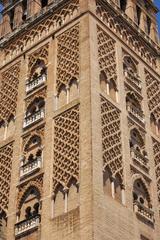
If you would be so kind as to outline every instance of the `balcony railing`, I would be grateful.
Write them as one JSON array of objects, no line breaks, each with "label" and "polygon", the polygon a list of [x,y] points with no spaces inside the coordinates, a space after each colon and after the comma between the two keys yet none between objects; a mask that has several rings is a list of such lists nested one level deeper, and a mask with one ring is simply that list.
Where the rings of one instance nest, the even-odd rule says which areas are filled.
[{"label": "balcony railing", "polygon": [[27,163],[20,167],[20,177],[22,178],[41,168],[42,158],[40,157],[38,157],[32,161]]},{"label": "balcony railing", "polygon": [[147,157],[145,156],[140,152],[133,148],[131,148],[131,154],[132,160],[142,167],[144,170],[149,171],[148,161],[149,163],[149,161]]},{"label": "balcony railing", "polygon": [[137,201],[135,201],[134,204],[134,209],[135,213],[141,217],[146,219],[147,220],[152,223],[154,223],[154,213],[152,209],[151,211],[151,209],[144,206],[144,205]]},{"label": "balcony railing", "polygon": [[36,88],[40,86],[41,85],[46,82],[47,76],[46,74],[42,74],[42,75],[38,77],[35,79],[28,81],[26,85],[26,92],[28,93],[32,91]]},{"label": "balcony railing", "polygon": [[44,118],[45,114],[45,110],[43,109],[41,109],[37,111],[33,114],[29,116],[25,117],[24,121],[23,128],[25,128],[34,123]]},{"label": "balcony railing", "polygon": [[38,228],[38,227],[40,223],[40,216],[39,214],[35,216],[34,216],[29,219],[24,220],[20,222],[15,225],[15,236],[20,236],[18,235],[25,234],[27,232],[32,230]]},{"label": "balcony railing", "polygon": [[135,118],[142,123],[145,124],[145,122],[144,115],[142,111],[131,104],[128,104],[127,107],[127,111]]},{"label": "balcony railing", "polygon": [[126,77],[127,82],[139,91],[141,91],[142,86],[141,88],[141,82],[138,76],[137,76],[129,71],[124,71],[125,79]]}]

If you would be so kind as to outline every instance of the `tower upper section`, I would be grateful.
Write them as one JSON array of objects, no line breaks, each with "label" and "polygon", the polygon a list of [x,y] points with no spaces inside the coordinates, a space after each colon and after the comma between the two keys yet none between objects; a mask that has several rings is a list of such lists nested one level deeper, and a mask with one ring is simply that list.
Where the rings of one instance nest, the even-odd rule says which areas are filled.
[{"label": "tower upper section", "polygon": [[[17,30],[21,29],[29,23],[36,19],[43,17],[46,12],[52,9],[57,7],[62,4],[66,4],[67,1],[61,0],[2,0],[3,7],[2,16],[0,27],[0,37],[2,38],[10,33],[13,33]],[[158,10],[153,3],[153,0],[101,0],[103,4],[108,3],[117,9],[121,10],[121,14],[127,19],[134,24],[138,31],[141,31],[149,37],[153,41],[157,43],[158,41],[156,17]]]}]

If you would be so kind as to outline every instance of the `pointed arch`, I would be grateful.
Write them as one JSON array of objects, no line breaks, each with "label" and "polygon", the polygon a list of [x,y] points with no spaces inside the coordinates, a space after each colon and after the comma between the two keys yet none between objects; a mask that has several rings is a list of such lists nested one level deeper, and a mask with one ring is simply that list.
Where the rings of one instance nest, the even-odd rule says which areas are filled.
[{"label": "pointed arch", "polygon": [[35,193],[38,200],[40,200],[42,196],[42,189],[40,183],[32,181],[30,182],[24,187],[22,192],[20,193],[17,204],[17,208],[20,210],[26,198],[31,192],[33,190],[35,190]]},{"label": "pointed arch", "polygon": [[130,142],[133,146],[133,148],[136,144],[137,145],[141,148],[143,148],[145,144],[144,138],[136,127],[132,127],[134,128],[131,128],[130,133]]},{"label": "pointed arch", "polygon": [[69,100],[72,101],[78,98],[79,94],[79,85],[77,79],[78,78],[72,78],[69,84]]},{"label": "pointed arch", "polygon": [[34,134],[30,136],[30,137],[24,146],[24,152],[27,152],[30,148],[31,147],[32,149],[32,145],[33,147],[42,145],[42,140],[41,136],[37,134]]},{"label": "pointed arch", "polygon": [[148,185],[145,179],[139,174],[134,174],[132,178],[132,183],[134,188],[134,184],[137,182],[140,182],[141,183],[144,190],[146,194],[146,198],[148,202],[149,206],[151,204],[151,200],[149,192],[147,185],[148,187]]},{"label": "pointed arch", "polygon": [[129,55],[124,55],[123,60],[123,66],[124,70],[132,72],[133,74],[137,73],[137,64],[135,60]]}]

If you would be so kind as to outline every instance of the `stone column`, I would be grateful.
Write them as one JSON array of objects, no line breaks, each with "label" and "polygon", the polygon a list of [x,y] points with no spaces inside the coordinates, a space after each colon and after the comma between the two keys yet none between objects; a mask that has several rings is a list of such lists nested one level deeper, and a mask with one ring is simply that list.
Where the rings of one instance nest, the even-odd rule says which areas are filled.
[{"label": "stone column", "polygon": [[153,41],[157,43],[158,43],[158,32],[156,22],[154,22],[152,21],[151,25],[150,36]]},{"label": "stone column", "polygon": [[41,8],[41,0],[35,0],[37,1],[33,0],[29,0],[28,3],[28,17],[34,16],[36,13],[40,12]]},{"label": "stone column", "polygon": [[141,30],[144,30],[142,31],[146,32],[146,15],[143,11],[142,9],[141,15],[139,28],[140,26]]},{"label": "stone column", "polygon": [[11,32],[12,30],[11,29],[10,22],[10,18],[8,13],[4,13],[6,14],[3,16],[2,31],[2,35],[5,35]]},{"label": "stone column", "polygon": [[126,12],[125,12],[134,22],[135,18],[135,2],[132,0],[127,0]]},{"label": "stone column", "polygon": [[22,18],[23,14],[22,3],[20,3],[15,7],[14,18],[14,27],[17,27],[21,25],[22,23]]}]

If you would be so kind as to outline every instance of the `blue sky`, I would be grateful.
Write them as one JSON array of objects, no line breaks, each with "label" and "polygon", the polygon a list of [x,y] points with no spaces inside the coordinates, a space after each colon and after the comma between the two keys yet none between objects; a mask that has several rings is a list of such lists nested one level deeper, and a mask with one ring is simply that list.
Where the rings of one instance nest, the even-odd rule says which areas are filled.
[{"label": "blue sky", "polygon": [[[160,13],[158,13],[157,16],[158,23],[159,29],[159,34],[160,32]],[[154,0],[156,6],[160,9],[160,0]]]}]

